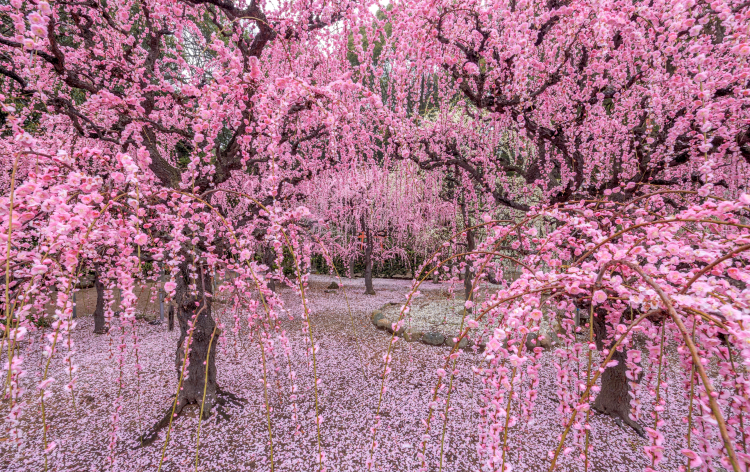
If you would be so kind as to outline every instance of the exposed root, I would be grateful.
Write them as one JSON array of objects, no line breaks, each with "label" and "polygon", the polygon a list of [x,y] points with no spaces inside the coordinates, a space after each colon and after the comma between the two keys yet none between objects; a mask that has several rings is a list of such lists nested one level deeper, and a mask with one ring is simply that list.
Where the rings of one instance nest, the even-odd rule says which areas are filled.
[{"label": "exposed root", "polygon": [[[231,418],[227,411],[227,407],[230,406],[242,407],[247,401],[246,399],[239,397],[232,393],[223,390],[217,387],[216,396],[216,402],[217,404],[216,411],[220,418],[228,421]],[[218,417],[216,421],[219,421]]]},{"label": "exposed root", "polygon": [[627,418],[623,420],[625,424],[631,427],[640,437],[645,438],[646,436],[645,432],[641,426],[641,425],[634,421],[629,418]]},{"label": "exposed root", "polygon": [[[226,410],[227,407],[242,407],[248,401],[230,392],[217,388],[216,393],[216,411],[220,418],[222,418],[229,421],[230,417]],[[169,425],[172,414],[172,405],[167,410],[164,415],[157,423],[138,438],[138,447],[143,447],[151,445],[158,437],[158,433],[163,429]],[[191,403],[183,398],[178,403],[174,411],[174,420],[180,416],[185,406]],[[203,420],[208,419],[211,408],[204,408],[203,413]]]},{"label": "exposed root", "polygon": [[602,409],[595,404],[591,408],[597,412],[597,413],[611,417],[618,426],[623,429],[626,429],[625,426],[628,426],[634,430],[636,434],[643,438],[646,438],[645,432],[642,426],[636,422],[629,418],[627,414],[623,415],[618,412],[612,412]]}]

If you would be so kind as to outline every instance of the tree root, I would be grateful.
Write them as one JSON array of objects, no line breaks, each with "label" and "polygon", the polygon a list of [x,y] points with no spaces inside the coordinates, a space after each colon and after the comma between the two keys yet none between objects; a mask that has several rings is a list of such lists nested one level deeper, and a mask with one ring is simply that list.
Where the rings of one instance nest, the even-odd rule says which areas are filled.
[{"label": "tree root", "polygon": [[[226,410],[227,406],[236,406],[241,407],[248,401],[230,392],[217,388],[216,395],[216,411],[220,418],[222,418],[229,421],[230,417]],[[163,429],[169,425],[173,409],[171,405],[167,410],[164,415],[157,423],[138,438],[139,447],[143,447],[151,445],[158,437],[158,433]],[[191,402],[181,399],[174,410],[174,420],[182,414],[184,407]],[[210,409],[204,409],[204,420],[210,416]]]},{"label": "tree root", "polygon": [[[217,388],[216,395],[216,411],[220,418],[225,420],[229,420],[230,416],[225,408],[232,406],[241,407],[248,402],[247,400],[227,391]],[[164,415],[157,423],[138,438],[138,446],[135,448],[150,446],[158,437],[158,433],[163,429],[169,425],[173,409],[171,405],[167,410]],[[181,399],[174,410],[174,420],[182,414],[184,407],[191,402]],[[210,409],[204,409],[204,419],[208,418],[210,414]]]},{"label": "tree root", "polygon": [[622,429],[626,429],[625,426],[628,426],[634,430],[636,434],[643,438],[646,438],[645,432],[642,426],[635,421],[631,420],[628,414],[623,415],[618,412],[612,412],[599,408],[595,405],[591,408],[597,412],[597,413],[611,417],[618,426]]},{"label": "tree root", "polygon": [[[230,416],[226,410],[226,406],[232,406],[241,407],[248,401],[245,399],[237,396],[230,392],[217,388],[216,395],[216,402],[217,404],[216,411],[220,418],[229,421]],[[218,417],[216,422],[220,421]]]}]

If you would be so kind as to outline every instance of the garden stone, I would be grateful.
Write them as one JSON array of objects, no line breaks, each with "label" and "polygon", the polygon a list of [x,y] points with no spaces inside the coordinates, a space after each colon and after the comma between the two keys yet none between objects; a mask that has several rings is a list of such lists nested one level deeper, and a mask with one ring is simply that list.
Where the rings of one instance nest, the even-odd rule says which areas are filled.
[{"label": "garden stone", "polygon": [[327,288],[329,289],[327,290],[335,290],[340,288],[337,282],[333,281]]},{"label": "garden stone", "polygon": [[427,333],[423,335],[421,341],[422,343],[434,346],[441,346],[445,341],[445,336],[439,333]]},{"label": "garden stone", "polygon": [[381,319],[386,318],[384,314],[381,311],[377,310],[372,313],[371,318],[373,325],[377,326],[377,322]]},{"label": "garden stone", "polygon": [[543,335],[540,337],[538,333],[528,333],[526,340],[526,349],[529,351],[533,351],[533,348],[540,347],[546,350],[551,348],[551,344],[549,339]]},{"label": "garden stone", "polygon": [[[448,336],[445,340],[445,345],[448,347],[453,348],[456,344],[457,343],[453,340],[458,338],[458,336]],[[469,341],[465,336],[458,344],[459,349],[463,349],[465,348],[469,345]]]},{"label": "garden stone", "polygon": [[379,318],[375,324],[375,325],[378,329],[389,330],[390,330],[392,323],[391,321],[384,317],[380,318]]},{"label": "garden stone", "polygon": [[414,342],[422,340],[423,334],[421,331],[415,331],[417,330],[413,331],[409,331],[405,332],[403,337],[405,341],[410,342]]},{"label": "garden stone", "polygon": [[402,326],[401,328],[394,332],[394,331],[392,327],[392,322],[386,329],[389,333],[394,334],[397,336],[402,337],[403,335],[406,330],[406,328]]}]

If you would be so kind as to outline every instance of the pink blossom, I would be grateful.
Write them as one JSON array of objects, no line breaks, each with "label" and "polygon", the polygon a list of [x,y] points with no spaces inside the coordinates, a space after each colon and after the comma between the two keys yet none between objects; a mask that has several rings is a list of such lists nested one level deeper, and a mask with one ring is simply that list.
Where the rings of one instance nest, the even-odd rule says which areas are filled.
[{"label": "pink blossom", "polygon": [[40,24],[32,24],[30,30],[31,28],[32,35],[33,33],[36,37],[43,38],[47,37],[47,29],[44,25]]},{"label": "pink blossom", "polygon": [[688,449],[682,449],[679,451],[689,459],[689,467],[700,467],[703,463],[703,461],[699,455],[693,451]]},{"label": "pink blossom", "polygon": [[593,303],[597,304],[601,304],[605,302],[607,299],[607,295],[604,291],[600,290],[596,290],[593,295],[592,298]]},{"label": "pink blossom", "polygon": [[41,25],[43,26],[45,22],[44,17],[37,12],[33,12],[28,15],[28,19],[32,26],[35,25]]},{"label": "pink blossom", "polygon": [[53,13],[48,2],[43,0],[42,0],[37,5],[41,13],[45,16],[49,16]]}]

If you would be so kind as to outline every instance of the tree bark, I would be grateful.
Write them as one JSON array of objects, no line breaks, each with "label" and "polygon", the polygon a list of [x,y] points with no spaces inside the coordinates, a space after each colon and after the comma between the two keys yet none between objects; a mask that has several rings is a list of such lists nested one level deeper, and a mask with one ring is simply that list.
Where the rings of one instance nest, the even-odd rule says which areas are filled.
[{"label": "tree bark", "polygon": [[268,267],[268,271],[266,276],[267,284],[269,289],[275,292],[276,290],[276,282],[272,275],[272,267],[275,261],[276,255],[275,251],[270,246],[263,248],[263,263]]},{"label": "tree bark", "polygon": [[105,300],[104,301],[105,287],[100,277],[100,273],[101,267],[96,266],[94,272],[94,284],[97,296],[96,305],[93,316],[94,318],[94,334],[105,334],[108,330],[104,314]]},{"label": "tree bark", "polygon": [[[187,404],[202,404],[203,419],[207,419],[216,404],[223,405],[228,398],[239,403],[240,399],[219,389],[216,380],[217,374],[215,357],[219,336],[211,311],[212,277],[209,268],[194,261],[191,256],[183,253],[183,259],[179,266],[179,272],[176,277],[175,305],[170,307],[170,324],[173,319],[173,314],[176,310],[180,331],[180,335],[175,355],[176,374],[178,382],[182,380],[173,415],[178,416]],[[169,424],[173,414],[171,405],[163,417],[150,429],[140,437],[141,446],[148,446],[158,437],[158,432]],[[186,359],[187,363],[183,377],[183,365]],[[226,417],[219,407],[218,412]]]},{"label": "tree bark", "polygon": [[[473,290],[473,276],[471,270],[472,266],[467,255],[465,259],[466,264],[464,274],[464,278],[465,300],[472,300],[474,296]],[[467,230],[467,252],[473,252],[476,248],[476,244],[474,236],[473,230]]]},{"label": "tree bark", "polygon": [[[464,272],[463,280],[465,292],[465,300],[471,300],[474,295],[472,291],[473,285],[473,279],[469,257],[465,255],[464,260],[466,264]],[[473,229],[466,229],[467,254],[473,252],[476,248],[476,242]],[[460,205],[463,219],[464,228],[469,228],[472,226],[470,217],[469,217],[464,197],[462,196]]]},{"label": "tree bark", "polygon": [[170,303],[169,307],[168,308],[168,331],[173,331],[174,329],[174,305]]},{"label": "tree bark", "polygon": [[375,295],[376,293],[374,290],[372,280],[372,260],[373,244],[371,232],[368,224],[367,223],[367,212],[361,217],[363,230],[364,230],[366,239],[365,252],[365,267],[364,271],[365,287],[365,294],[370,295]]},{"label": "tree bark", "polygon": [[[622,422],[633,428],[639,436],[644,436],[644,430],[639,424],[630,418],[631,403],[631,396],[626,375],[627,369],[625,351],[615,351],[611,359],[618,362],[616,366],[606,368],[601,377],[601,390],[594,401],[593,408],[599,412],[611,416],[617,422]],[[610,348],[612,344],[611,340],[607,338],[606,311],[601,308],[594,311],[593,324],[596,346],[599,351]],[[586,310],[591,310],[589,305]]]},{"label": "tree bark", "polygon": [[[194,403],[203,404],[203,417],[207,419],[216,402],[217,394],[215,355],[219,333],[215,332],[216,324],[211,314],[212,275],[206,266],[198,265],[195,280],[190,277],[190,259],[186,257],[180,265],[180,271],[177,281],[175,301],[180,334],[175,359],[176,371],[179,381],[183,368],[183,362],[187,359],[187,365],[179,394],[177,412],[186,405]],[[188,338],[191,325],[193,329],[191,338]],[[191,281],[195,288],[191,289]]]},{"label": "tree bark", "polygon": [[348,278],[352,279],[354,278],[355,262],[356,258],[353,254],[349,260],[349,263]]}]

